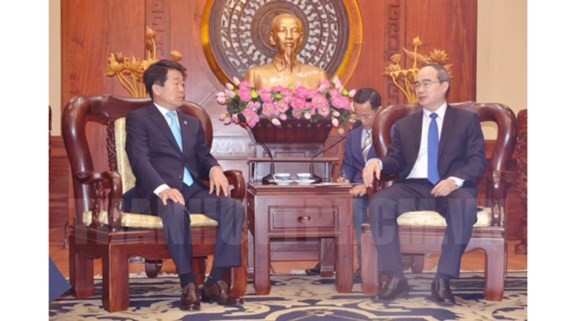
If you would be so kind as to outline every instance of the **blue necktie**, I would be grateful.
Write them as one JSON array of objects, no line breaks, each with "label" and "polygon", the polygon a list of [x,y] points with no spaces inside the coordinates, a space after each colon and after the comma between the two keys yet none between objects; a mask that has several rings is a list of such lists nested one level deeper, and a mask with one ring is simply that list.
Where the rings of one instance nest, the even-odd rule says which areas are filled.
[{"label": "blue necktie", "polygon": [[429,115],[432,118],[429,126],[428,135],[428,179],[431,183],[435,185],[439,182],[440,178],[438,171],[438,157],[439,141],[438,126],[436,120],[438,116],[435,112]]},{"label": "blue necktie", "polygon": [[[177,114],[173,111],[170,111],[166,113],[170,120],[170,128],[179,147],[181,151],[183,151],[182,144],[182,139],[181,132],[177,118]],[[189,171],[185,166],[184,169],[184,174],[183,181],[187,186],[191,186],[193,183],[193,179]]]}]

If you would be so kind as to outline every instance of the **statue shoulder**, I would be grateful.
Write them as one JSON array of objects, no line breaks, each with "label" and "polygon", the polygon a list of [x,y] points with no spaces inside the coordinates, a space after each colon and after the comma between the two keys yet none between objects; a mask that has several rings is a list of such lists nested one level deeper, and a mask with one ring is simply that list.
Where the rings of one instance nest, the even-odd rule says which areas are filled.
[{"label": "statue shoulder", "polygon": [[260,77],[260,75],[264,75],[273,71],[273,68],[271,64],[266,64],[264,65],[263,65],[252,67],[246,70],[244,79],[251,82],[252,83],[254,83],[256,79]]},{"label": "statue shoulder", "polygon": [[328,80],[328,76],[325,70],[321,68],[316,66],[308,65],[303,64],[301,70],[301,74],[312,77],[313,78],[317,78],[321,81]]}]

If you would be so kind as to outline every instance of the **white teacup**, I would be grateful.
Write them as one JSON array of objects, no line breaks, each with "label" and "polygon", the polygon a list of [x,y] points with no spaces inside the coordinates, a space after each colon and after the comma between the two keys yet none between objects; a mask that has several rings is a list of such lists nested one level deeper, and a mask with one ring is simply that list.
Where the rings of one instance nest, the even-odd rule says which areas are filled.
[{"label": "white teacup", "polygon": [[290,177],[290,173],[275,173],[274,176],[275,180],[282,181],[288,181]]},{"label": "white teacup", "polygon": [[297,175],[298,179],[302,181],[306,181],[310,180],[312,175],[310,174],[312,173],[297,173]]}]

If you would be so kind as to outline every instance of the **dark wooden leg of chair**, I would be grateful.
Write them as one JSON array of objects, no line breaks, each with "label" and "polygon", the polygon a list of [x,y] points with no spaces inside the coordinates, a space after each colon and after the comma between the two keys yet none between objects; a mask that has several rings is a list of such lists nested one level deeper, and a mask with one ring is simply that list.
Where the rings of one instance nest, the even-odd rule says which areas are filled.
[{"label": "dark wooden leg of chair", "polygon": [[506,242],[503,240],[497,240],[485,247],[486,258],[485,275],[485,287],[484,291],[486,300],[493,301],[501,301],[503,297],[506,272],[506,255],[507,251]]},{"label": "dark wooden leg of chair", "polygon": [[411,269],[413,273],[423,273],[425,255],[423,254],[414,254],[412,255],[411,256]]},{"label": "dark wooden leg of chair", "polygon": [[129,256],[124,254],[122,249],[116,246],[109,245],[107,253],[102,258],[103,277],[102,280],[103,284],[102,295],[103,305],[104,309],[110,312],[123,311],[127,309],[130,303],[129,282],[129,263],[128,265]]},{"label": "dark wooden leg of chair", "polygon": [[90,297],[95,294],[94,281],[94,270],[93,259],[87,258],[79,253],[77,251],[76,242],[75,238],[71,234],[69,246],[70,280],[75,297],[81,299]]},{"label": "dark wooden leg of chair", "polygon": [[246,291],[247,287],[248,273],[248,243],[247,226],[244,226],[242,237],[242,243],[241,247],[242,251],[241,255],[242,257],[242,266],[238,267],[232,269],[231,291],[233,298],[241,298],[245,296]]},{"label": "dark wooden leg of chair", "polygon": [[361,240],[362,263],[361,268],[362,292],[366,294],[377,294],[381,286],[381,281],[379,277],[377,255],[376,247],[373,240],[371,229],[369,224],[363,224],[362,226],[363,230]]},{"label": "dark wooden leg of chair", "polygon": [[528,251],[527,250],[527,220],[526,211],[524,216],[519,223],[519,226],[517,231],[520,236],[521,240],[521,242],[515,246],[515,254],[520,255],[527,255]]},{"label": "dark wooden leg of chair", "polygon": [[157,277],[161,270],[163,264],[163,260],[145,260],[145,270],[147,277],[152,278],[153,278]]},{"label": "dark wooden leg of chair", "polygon": [[192,262],[192,270],[195,276],[197,284],[200,285],[204,284],[205,280],[206,266],[206,257],[193,257]]}]

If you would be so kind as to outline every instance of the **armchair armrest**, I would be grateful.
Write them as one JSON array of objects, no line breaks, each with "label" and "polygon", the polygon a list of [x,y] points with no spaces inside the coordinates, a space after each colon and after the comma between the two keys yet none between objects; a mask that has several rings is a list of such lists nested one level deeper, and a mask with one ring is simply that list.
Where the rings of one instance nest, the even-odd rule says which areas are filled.
[{"label": "armchair armrest", "polygon": [[[101,172],[90,171],[86,172],[75,172],[74,175],[81,184],[88,185],[93,189],[89,196],[90,200],[89,206],[93,213],[93,218],[92,225],[96,228],[100,228],[102,225],[99,219],[99,215],[101,211],[102,205],[107,204],[108,219],[111,230],[117,230],[120,226],[121,218],[120,205],[122,198],[122,183],[121,176],[115,171],[105,171]],[[108,193],[106,196],[105,194],[108,189]]]},{"label": "armchair armrest", "polygon": [[500,226],[504,224],[503,221],[505,213],[507,187],[512,184],[512,172],[501,170],[496,170],[494,171],[489,171],[487,175],[488,175],[487,195],[486,196],[487,203],[486,205],[490,207],[492,212],[492,226]]},{"label": "armchair armrest", "polygon": [[230,196],[235,199],[243,200],[245,196],[245,180],[243,174],[240,170],[226,170],[224,172],[229,182],[229,184],[233,186],[233,188],[230,193]]}]

